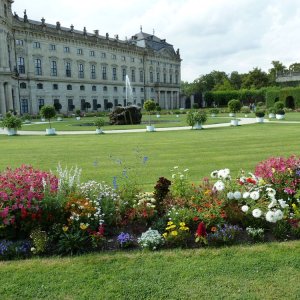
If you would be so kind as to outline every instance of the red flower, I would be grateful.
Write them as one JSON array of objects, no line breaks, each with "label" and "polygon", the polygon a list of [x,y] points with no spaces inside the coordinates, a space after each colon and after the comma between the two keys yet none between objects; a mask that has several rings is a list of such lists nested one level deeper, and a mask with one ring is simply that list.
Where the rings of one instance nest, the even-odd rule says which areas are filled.
[{"label": "red flower", "polygon": [[250,177],[246,179],[247,182],[252,184],[256,184],[256,180],[254,180],[254,179]]},{"label": "red flower", "polygon": [[203,237],[205,238],[207,236],[206,227],[204,223],[205,222],[201,222],[201,224],[200,222],[197,228],[196,235],[195,233],[196,237]]},{"label": "red flower", "polygon": [[198,221],[199,219],[198,215],[197,217],[196,215],[193,219],[193,221]]}]

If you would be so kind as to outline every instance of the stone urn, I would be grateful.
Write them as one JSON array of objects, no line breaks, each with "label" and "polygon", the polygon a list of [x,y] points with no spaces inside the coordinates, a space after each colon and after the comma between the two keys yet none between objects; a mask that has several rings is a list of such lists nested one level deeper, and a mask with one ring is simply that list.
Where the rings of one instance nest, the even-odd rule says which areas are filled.
[{"label": "stone urn", "polygon": [[46,128],[46,135],[55,135],[56,133],[55,128]]}]

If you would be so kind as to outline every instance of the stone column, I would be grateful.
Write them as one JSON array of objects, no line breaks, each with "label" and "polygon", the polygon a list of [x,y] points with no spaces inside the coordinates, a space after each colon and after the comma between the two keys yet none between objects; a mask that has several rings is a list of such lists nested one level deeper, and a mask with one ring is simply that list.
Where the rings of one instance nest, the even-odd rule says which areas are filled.
[{"label": "stone column", "polygon": [[6,86],[6,97],[8,101],[7,100],[8,108],[9,109],[13,109],[14,107],[13,102],[12,91],[12,87],[10,83],[9,82]]},{"label": "stone column", "polygon": [[5,98],[4,85],[1,81],[0,84],[0,111],[3,117],[5,115],[6,111],[6,102]]},{"label": "stone column", "polygon": [[17,113],[20,114],[19,99],[18,87],[15,85],[13,86],[14,96],[14,108]]}]

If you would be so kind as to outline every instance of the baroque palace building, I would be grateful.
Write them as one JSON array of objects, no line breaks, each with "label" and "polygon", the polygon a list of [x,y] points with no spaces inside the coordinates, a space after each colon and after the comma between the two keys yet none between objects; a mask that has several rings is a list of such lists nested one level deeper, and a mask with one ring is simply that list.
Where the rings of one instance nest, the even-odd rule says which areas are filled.
[{"label": "baroque palace building", "polygon": [[[0,114],[4,114],[11,109],[21,114],[27,113],[36,114],[43,105],[61,104],[61,113],[71,113],[78,109],[83,111],[89,107],[90,111],[105,110],[111,106],[135,104],[139,106],[143,105],[145,99],[152,99],[165,109],[180,108],[180,87],[181,61],[179,50],[175,51],[172,45],[154,35],[148,34],[141,31],[130,38],[122,41],[117,35],[111,38],[107,32],[105,36],[100,35],[98,29],[92,33],[88,33],[85,27],[82,31],[75,30],[72,24],[69,29],[62,27],[58,21],[55,25],[46,23],[44,17],[41,22],[28,19],[26,10],[23,17],[19,17],[16,13],[12,14],[12,0],[0,0]],[[131,83],[132,90],[131,98],[126,91],[126,81]]]}]

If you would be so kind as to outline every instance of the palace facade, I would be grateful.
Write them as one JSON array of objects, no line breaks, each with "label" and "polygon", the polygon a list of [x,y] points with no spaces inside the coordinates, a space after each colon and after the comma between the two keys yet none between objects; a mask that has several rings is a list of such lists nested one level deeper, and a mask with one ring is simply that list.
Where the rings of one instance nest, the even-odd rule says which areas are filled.
[{"label": "palace facade", "polygon": [[[38,21],[29,20],[26,11],[22,17],[12,13],[12,0],[0,0],[0,114],[5,114],[10,109],[22,114],[26,113],[37,114],[43,105],[55,105],[59,107],[61,113],[71,113],[79,109],[83,111],[96,111],[103,110],[120,105],[125,106],[131,104],[142,106],[146,99],[154,99],[162,108],[169,109],[181,107],[180,102],[181,61],[179,50],[175,51],[172,45],[154,35],[148,34],[142,31],[125,40],[120,40],[118,36],[110,37],[108,33],[103,36],[96,30],[90,34],[85,28],[81,31],[76,30],[72,24],[69,28],[62,27],[58,21],[55,25],[46,23],[45,19]],[[131,84],[132,94],[126,87],[126,81]]]}]

